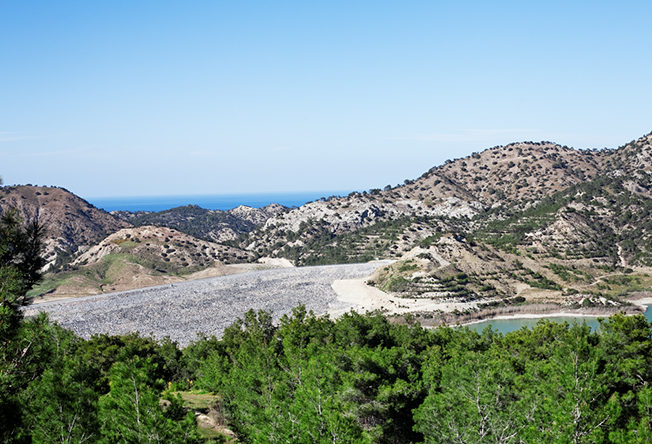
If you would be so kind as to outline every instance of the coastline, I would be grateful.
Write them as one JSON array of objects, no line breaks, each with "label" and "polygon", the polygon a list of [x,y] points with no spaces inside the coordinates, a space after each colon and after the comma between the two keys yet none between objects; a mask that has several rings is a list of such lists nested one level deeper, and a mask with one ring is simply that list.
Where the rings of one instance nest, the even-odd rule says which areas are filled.
[{"label": "coastline", "polygon": [[405,316],[414,315],[423,327],[430,328],[441,326],[467,326],[497,320],[539,319],[552,318],[600,318],[623,312],[628,315],[643,314],[652,303],[652,297],[648,291],[627,300],[630,305],[618,306],[605,306],[574,308],[566,308],[557,304],[532,304],[502,307],[483,311],[460,314],[458,310],[465,310],[475,308],[475,304],[458,302],[403,298],[393,296],[367,284],[365,278],[334,281],[332,287],[337,295],[339,306],[328,310],[329,315],[336,317],[352,309],[361,312],[378,310],[400,322],[405,320]]},{"label": "coastline", "polygon": [[503,313],[496,312],[474,313],[462,315],[455,315],[452,313],[440,313],[438,318],[423,319],[419,319],[422,326],[428,328],[435,328],[441,326],[452,326],[457,327],[468,326],[495,321],[526,320],[531,320],[551,318],[585,318],[589,319],[606,318],[618,313],[624,313],[627,315],[644,314],[646,306],[642,305],[614,307],[599,307],[572,309],[565,309],[556,304],[547,304],[543,307],[538,304],[531,304],[526,306],[508,307],[513,309],[518,307],[518,311]]},{"label": "coastline", "polygon": [[638,298],[634,299],[630,299],[629,302],[642,308],[645,310],[651,305],[652,305],[652,296],[645,296]]},{"label": "coastline", "polygon": [[472,321],[454,324],[457,326],[467,326],[497,320],[508,320],[531,319],[562,318],[597,318],[608,317],[621,311],[615,311],[611,313],[604,313],[604,316],[589,313],[579,312],[559,311],[561,312],[533,313],[524,313],[509,315],[500,315],[492,317],[488,317]]}]

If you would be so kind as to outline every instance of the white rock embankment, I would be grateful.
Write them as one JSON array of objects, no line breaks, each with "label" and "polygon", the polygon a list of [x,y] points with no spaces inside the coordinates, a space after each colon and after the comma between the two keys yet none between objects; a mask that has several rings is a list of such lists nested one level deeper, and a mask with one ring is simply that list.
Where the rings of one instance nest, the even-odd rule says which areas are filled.
[{"label": "white rock embankment", "polygon": [[42,303],[26,308],[25,315],[30,316],[42,311],[49,312],[50,319],[86,338],[98,333],[121,334],[135,332],[160,338],[167,336],[184,346],[196,339],[198,334],[221,336],[225,328],[250,309],[272,311],[275,321],[301,303],[317,314],[348,307],[337,296],[331,285],[337,280],[361,278],[371,275],[377,268],[390,262],[371,262],[373,263],[291,268],[266,270],[193,281],[182,282],[143,289]]}]

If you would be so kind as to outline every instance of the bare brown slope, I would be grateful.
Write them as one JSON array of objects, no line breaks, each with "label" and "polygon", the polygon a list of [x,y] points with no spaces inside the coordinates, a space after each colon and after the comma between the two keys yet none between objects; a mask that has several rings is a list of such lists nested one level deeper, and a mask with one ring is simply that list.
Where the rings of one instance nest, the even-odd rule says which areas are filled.
[{"label": "bare brown slope", "polygon": [[129,226],[129,223],[120,220],[108,213],[95,207],[83,199],[62,188],[52,187],[26,186],[6,186],[0,188],[0,213],[13,208],[18,210],[23,219],[30,220],[37,216],[46,229],[45,244],[45,256],[49,265],[53,264],[57,258],[66,257],[86,249],[95,244],[110,234]]}]

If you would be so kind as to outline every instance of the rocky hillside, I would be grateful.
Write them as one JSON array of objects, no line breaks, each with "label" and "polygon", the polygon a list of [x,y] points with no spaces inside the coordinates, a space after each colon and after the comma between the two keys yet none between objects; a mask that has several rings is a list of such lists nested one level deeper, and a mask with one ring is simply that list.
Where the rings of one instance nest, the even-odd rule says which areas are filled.
[{"label": "rocky hillside", "polygon": [[[630,304],[628,299],[631,295],[652,290],[652,268],[643,266],[625,267],[592,259],[537,256],[527,253],[525,249],[506,251],[484,243],[445,234],[434,240],[429,245],[417,247],[406,253],[396,262],[377,271],[368,282],[393,296],[393,302],[411,307],[413,301],[426,300],[437,303],[442,309],[447,306],[458,315],[468,319],[481,318],[491,312],[503,313],[518,312],[520,306],[532,304],[547,310],[556,310],[569,308],[594,308],[600,310],[626,309]],[[413,312],[422,321],[437,323],[447,316],[442,312]]]},{"label": "rocky hillside", "polygon": [[[583,181],[538,199],[518,200],[494,208],[456,226],[442,227],[451,221],[421,221],[422,232],[430,232],[431,236],[412,242],[413,250],[406,251],[411,242],[393,242],[399,261],[379,271],[371,282],[380,288],[401,298],[425,298],[451,303],[470,303],[474,308],[469,311],[517,309],[509,307],[527,303],[539,303],[570,307],[623,307],[628,304],[625,296],[652,290],[652,168],[650,135],[615,151],[601,154],[601,172],[591,180]],[[394,239],[405,239],[404,229]]]},{"label": "rocky hillside", "polygon": [[484,206],[503,205],[516,201],[537,199],[594,177],[599,173],[603,152],[579,151],[547,142],[534,143],[526,142],[492,148],[465,158],[449,162],[428,172],[414,182],[400,188],[399,195],[422,195],[426,198],[437,200],[441,194],[454,186],[463,191],[468,199],[479,202]]},{"label": "rocky hillside", "polygon": [[45,244],[45,257],[49,266],[69,258],[75,254],[82,252],[97,243],[110,234],[127,227],[132,226],[127,222],[119,219],[106,212],[95,207],[83,199],[62,188],[33,186],[10,186],[0,187],[0,213],[12,209],[17,209],[24,220],[31,220],[36,217],[46,227]]},{"label": "rocky hillside", "polygon": [[500,304],[520,303],[521,298],[539,300],[617,301],[619,293],[649,287],[646,273],[652,266],[652,133],[614,150],[580,151],[547,142],[522,142],[494,148],[446,163],[403,185],[314,201],[291,211],[275,204],[261,209],[240,207],[227,211],[210,211],[192,205],[154,213],[104,212],[60,188],[4,187],[0,207],[14,206],[30,217],[38,213],[50,230],[48,259],[67,253],[72,263],[64,274],[50,275],[40,292],[61,288],[92,288],[94,292],[165,282],[169,278],[209,268],[216,264],[251,262],[261,257],[287,258],[297,265],[356,262],[390,258],[399,261],[378,274],[373,282],[386,291],[411,297],[423,295]]},{"label": "rocky hillside", "polygon": [[241,206],[225,211],[204,209],[195,205],[184,206],[158,212],[137,212],[117,211],[111,213],[119,218],[136,226],[151,225],[169,227],[198,238],[214,242],[224,242],[233,240],[242,234],[250,232],[270,218],[284,211],[286,207],[276,204],[272,204],[262,208],[254,208],[246,206]]},{"label": "rocky hillside", "polygon": [[236,248],[201,240],[167,227],[143,226],[134,228],[125,228],[111,235],[78,257],[72,262],[72,266],[79,266],[92,265],[100,261],[106,256],[112,254],[127,254],[137,258],[144,263],[149,263],[149,267],[158,271],[171,273],[195,271],[204,267],[212,265],[216,260],[224,263],[243,262],[248,260],[251,254]]},{"label": "rocky hillside", "polygon": [[36,296],[47,294],[58,296],[90,294],[135,288],[177,281],[177,277],[181,277],[213,267],[219,267],[225,264],[247,262],[251,260],[251,254],[236,248],[201,240],[167,227],[144,226],[122,229],[106,238],[80,255],[61,272],[47,275],[43,283],[31,293]]},{"label": "rocky hillside", "polygon": [[[258,254],[287,257],[302,263],[315,263],[341,260],[344,255],[352,260],[360,257],[354,250],[370,255],[388,252],[397,257],[412,245],[439,231],[465,231],[470,229],[465,220],[482,218],[493,209],[509,209],[516,211],[535,204],[545,197],[600,177],[637,177],[649,171],[652,133],[615,150],[581,151],[547,142],[523,142],[492,148],[465,158],[453,160],[431,170],[416,180],[406,180],[404,185],[360,193],[353,193],[346,197],[316,201],[270,218],[264,226],[254,231],[243,241],[242,246]],[[386,242],[380,242],[387,234],[384,225],[404,242],[396,242],[385,247]],[[337,255],[323,254],[324,247],[340,250]],[[342,243],[349,246],[344,252],[340,248]],[[398,225],[405,227],[399,232],[395,232]],[[433,224],[436,219],[435,227],[423,227]]]},{"label": "rocky hillside", "polygon": [[47,275],[44,282],[31,293],[36,296],[46,293],[56,296],[93,294],[108,291],[129,289],[175,281],[204,270],[207,276],[233,272],[231,269],[213,270],[229,264],[253,262],[254,254],[239,248],[215,242],[231,241],[241,234],[252,230],[270,217],[284,211],[284,207],[275,204],[259,209],[242,206],[228,211],[210,211],[192,205],[155,213],[142,212],[134,213],[125,212],[107,213],[63,188],[30,186],[0,187],[0,212],[16,209],[24,220],[31,220],[37,217],[46,230],[44,238]]},{"label": "rocky hillside", "polygon": [[619,264],[624,267],[632,265],[652,265],[652,175],[644,174],[639,177],[620,175],[615,177],[601,176],[592,181],[572,186],[565,190],[547,197],[525,210],[511,214],[507,211],[501,211],[477,221],[474,236],[478,239],[507,251],[522,249],[530,254],[543,257],[578,258],[589,258],[610,264]]}]

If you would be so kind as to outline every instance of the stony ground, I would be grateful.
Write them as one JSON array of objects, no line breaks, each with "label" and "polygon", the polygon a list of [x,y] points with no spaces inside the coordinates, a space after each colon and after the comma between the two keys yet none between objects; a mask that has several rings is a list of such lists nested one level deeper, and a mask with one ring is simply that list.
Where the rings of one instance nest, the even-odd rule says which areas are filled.
[{"label": "stony ground", "polygon": [[43,310],[50,314],[50,319],[86,338],[97,333],[121,334],[135,332],[160,338],[167,336],[184,346],[196,339],[199,333],[220,336],[225,328],[250,309],[272,311],[276,320],[300,304],[318,314],[344,307],[344,303],[338,301],[331,285],[335,280],[359,278],[371,275],[376,268],[387,263],[376,263],[276,269],[171,284],[143,289],[36,304],[27,308],[24,313],[29,316]]}]

